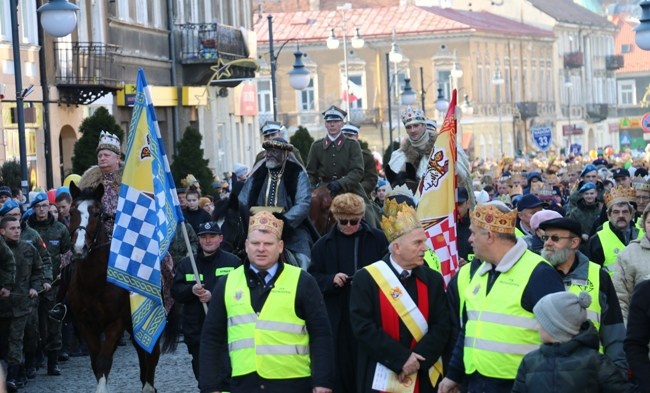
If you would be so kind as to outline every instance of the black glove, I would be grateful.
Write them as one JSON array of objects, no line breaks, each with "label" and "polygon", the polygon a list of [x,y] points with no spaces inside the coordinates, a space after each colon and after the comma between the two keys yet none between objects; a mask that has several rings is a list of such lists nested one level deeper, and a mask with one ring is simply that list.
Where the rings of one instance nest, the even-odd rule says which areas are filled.
[{"label": "black glove", "polygon": [[284,222],[286,219],[283,213],[274,212],[276,213],[272,213],[274,217]]},{"label": "black glove", "polygon": [[327,187],[330,192],[332,196],[336,196],[338,194],[342,191],[342,187],[338,181],[330,181],[332,182],[328,183]]}]

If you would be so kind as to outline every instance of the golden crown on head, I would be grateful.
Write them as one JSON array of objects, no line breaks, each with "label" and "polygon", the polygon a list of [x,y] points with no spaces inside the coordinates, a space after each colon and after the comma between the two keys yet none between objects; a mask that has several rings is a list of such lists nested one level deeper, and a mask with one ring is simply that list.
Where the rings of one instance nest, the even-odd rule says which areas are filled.
[{"label": "golden crown on head", "polygon": [[567,172],[570,173],[576,173],[580,174],[582,171],[583,167],[584,166],[579,163],[573,162],[567,166]]},{"label": "golden crown on head", "polygon": [[636,201],[636,192],[634,188],[630,187],[618,186],[615,190],[614,188],[604,193],[604,200],[608,209],[615,204],[622,203],[628,203]]},{"label": "golden crown on head", "polygon": [[396,239],[414,230],[422,227],[415,210],[405,202],[399,203],[393,199],[388,199],[387,197],[384,207],[384,215],[381,220],[381,227],[389,242],[392,242]]},{"label": "golden crown on head", "polygon": [[635,190],[644,191],[650,191],[650,184],[646,181],[641,178],[635,178],[635,179],[632,184],[632,186]]},{"label": "golden crown on head", "polygon": [[530,193],[533,194],[540,196],[540,195],[551,196],[555,194],[554,190],[552,186],[541,182],[535,182],[537,183],[532,183],[530,187]]},{"label": "golden crown on head", "polygon": [[260,211],[260,212],[250,217],[248,231],[250,233],[256,230],[260,230],[265,231],[272,233],[277,236],[278,239],[281,239],[283,228],[283,221],[277,218],[271,213],[267,211]]},{"label": "golden crown on head", "polygon": [[501,212],[497,207],[491,204],[484,204],[480,205],[478,204],[470,216],[472,224],[481,228],[494,232],[508,234],[514,234],[517,214],[516,210],[512,210],[506,213]]},{"label": "golden crown on head", "polygon": [[195,176],[192,174],[188,174],[185,178],[181,179],[181,184],[186,187],[188,187],[192,185],[192,184],[199,183]]}]

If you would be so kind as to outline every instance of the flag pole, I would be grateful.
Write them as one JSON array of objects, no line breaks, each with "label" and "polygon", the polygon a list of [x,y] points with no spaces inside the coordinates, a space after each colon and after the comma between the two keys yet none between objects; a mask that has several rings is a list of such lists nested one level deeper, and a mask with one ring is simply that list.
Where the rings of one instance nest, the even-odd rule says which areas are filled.
[{"label": "flag pole", "polygon": [[[202,285],[199,274],[194,257],[191,246],[186,226],[184,220],[181,226],[185,242],[193,271],[194,276],[196,284]],[[208,308],[206,303],[202,303],[204,311],[207,316]]]}]

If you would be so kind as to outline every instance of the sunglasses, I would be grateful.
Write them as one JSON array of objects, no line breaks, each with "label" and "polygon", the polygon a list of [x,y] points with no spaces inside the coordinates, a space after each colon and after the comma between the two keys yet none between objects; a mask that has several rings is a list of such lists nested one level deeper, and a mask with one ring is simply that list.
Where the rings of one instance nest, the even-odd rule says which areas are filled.
[{"label": "sunglasses", "polygon": [[361,219],[340,219],[338,220],[339,224],[340,224],[344,226],[349,224],[353,226],[359,224],[360,220]]},{"label": "sunglasses", "polygon": [[559,242],[561,238],[562,239],[571,239],[575,237],[576,236],[571,236],[563,237],[556,235],[550,235],[552,236],[546,235],[542,235],[540,238],[545,242],[549,240],[549,239],[553,241],[554,242]]}]

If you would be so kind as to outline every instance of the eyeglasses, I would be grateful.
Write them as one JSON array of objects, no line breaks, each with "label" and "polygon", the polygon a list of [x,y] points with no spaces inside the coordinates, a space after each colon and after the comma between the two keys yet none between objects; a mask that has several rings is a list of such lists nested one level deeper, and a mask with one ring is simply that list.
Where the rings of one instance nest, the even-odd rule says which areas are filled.
[{"label": "eyeglasses", "polygon": [[542,235],[540,238],[545,242],[549,240],[549,239],[556,243],[560,241],[560,239],[571,239],[575,237],[576,236],[570,236],[564,237],[556,235],[550,235],[552,236],[546,235]]},{"label": "eyeglasses", "polygon": [[38,205],[38,204],[33,207],[33,209],[49,209],[49,203],[47,204],[42,204]]},{"label": "eyeglasses", "polygon": [[349,224],[349,225],[353,226],[359,224],[360,220],[361,219],[340,219],[338,220],[339,224],[344,226]]}]

